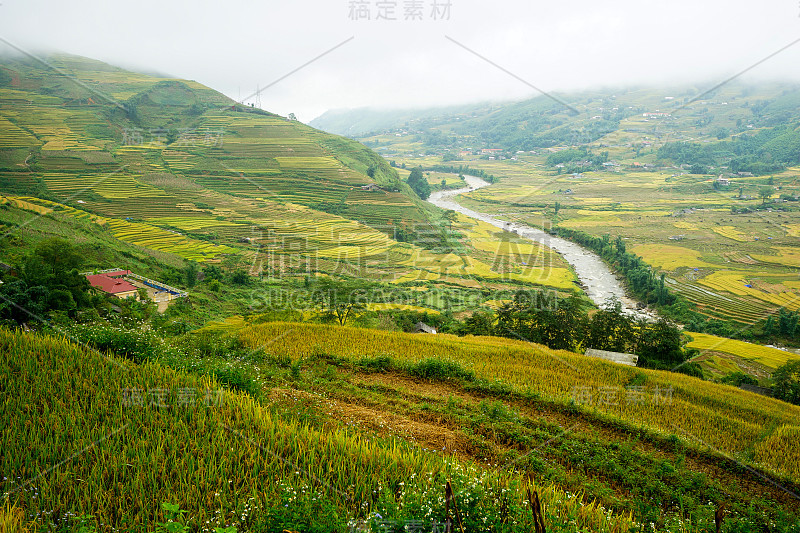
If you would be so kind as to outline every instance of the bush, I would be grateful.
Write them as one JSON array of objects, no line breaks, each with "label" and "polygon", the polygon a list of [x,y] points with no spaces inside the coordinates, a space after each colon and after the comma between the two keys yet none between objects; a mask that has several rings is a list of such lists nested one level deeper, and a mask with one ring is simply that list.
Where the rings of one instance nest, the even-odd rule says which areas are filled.
[{"label": "bush", "polygon": [[383,373],[393,370],[395,368],[395,364],[391,357],[387,355],[380,355],[373,357],[366,357],[359,360],[355,363],[356,369],[366,372]]},{"label": "bush", "polygon": [[744,373],[740,371],[736,371],[728,374],[721,379],[721,383],[739,386],[743,384],[752,385],[758,385],[758,380],[749,375]]},{"label": "bush", "polygon": [[675,370],[676,372],[685,374],[694,377],[701,379],[706,379],[702,368],[700,364],[696,363],[689,362],[679,366]]},{"label": "bush", "polygon": [[68,330],[76,339],[103,353],[109,352],[126,358],[138,363],[157,359],[166,355],[174,355],[175,349],[165,343],[151,331],[139,329],[130,329],[104,324],[93,324],[91,325],[78,325]]},{"label": "bush", "polygon": [[247,393],[254,397],[260,396],[260,386],[244,369],[236,367],[221,367],[219,368],[212,368],[209,373],[214,376],[219,383],[229,388]]},{"label": "bush", "polygon": [[430,380],[441,381],[455,380],[474,381],[475,379],[474,373],[470,370],[463,369],[458,363],[438,358],[427,358],[412,366],[409,370],[410,374],[416,377]]}]

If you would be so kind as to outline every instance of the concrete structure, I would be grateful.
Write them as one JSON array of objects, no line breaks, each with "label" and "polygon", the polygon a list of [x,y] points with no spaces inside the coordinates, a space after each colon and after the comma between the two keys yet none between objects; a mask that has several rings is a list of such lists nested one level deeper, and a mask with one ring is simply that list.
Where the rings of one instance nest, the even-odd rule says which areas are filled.
[{"label": "concrete structure", "polygon": [[765,396],[772,397],[772,389],[762,387],[753,385],[745,384],[744,383],[739,385],[740,389],[744,390]]},{"label": "concrete structure", "polygon": [[436,329],[422,322],[418,322],[415,326],[415,332],[418,333],[436,334],[437,333]]},{"label": "concrete structure", "polygon": [[638,359],[638,355],[607,351],[588,348],[585,353],[586,356],[598,358],[610,361],[616,363],[631,366],[636,366]]}]

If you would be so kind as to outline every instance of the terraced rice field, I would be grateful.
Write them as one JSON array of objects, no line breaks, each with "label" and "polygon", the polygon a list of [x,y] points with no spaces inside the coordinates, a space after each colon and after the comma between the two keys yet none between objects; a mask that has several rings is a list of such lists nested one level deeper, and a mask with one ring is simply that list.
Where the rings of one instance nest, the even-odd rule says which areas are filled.
[{"label": "terraced rice field", "polygon": [[763,319],[776,311],[776,307],[765,302],[755,299],[747,299],[728,293],[717,292],[694,283],[680,282],[666,278],[670,288],[682,295],[689,301],[697,305],[699,311],[712,317],[731,320],[746,324],[753,324]]},{"label": "terraced rice field", "polygon": [[203,262],[223,254],[237,253],[236,249],[223,245],[219,245],[190,238],[174,232],[146,224],[113,219],[106,219],[100,222],[109,228],[117,239],[155,250],[172,253],[189,260]]},{"label": "terraced rice field", "polygon": [[800,295],[792,290],[769,292],[755,288],[753,280],[770,274],[763,272],[721,271],[716,271],[699,280],[698,283],[717,291],[722,291],[732,294],[760,300],[778,307],[785,307],[791,310],[800,309]]},{"label": "terraced rice field", "polygon": [[800,355],[774,348],[754,344],[701,333],[686,332],[693,339],[688,345],[701,351],[709,351],[727,353],[744,359],[751,360],[774,370],[791,360],[800,360]]},{"label": "terraced rice field", "polygon": [[0,205],[9,204],[15,207],[42,215],[51,213],[53,211],[51,208],[39,205],[28,200],[35,200],[31,198],[8,196],[0,196]]},{"label": "terraced rice field", "polygon": [[386,303],[367,303],[367,309],[371,311],[401,310],[429,313],[435,315],[441,314],[440,311],[434,309],[418,306],[406,304]]},{"label": "terraced rice field", "polygon": [[469,271],[471,275],[493,280],[518,281],[557,288],[567,291],[575,290],[575,276],[560,256],[548,248],[516,237],[511,234],[499,231],[490,224],[460,215],[455,229],[466,236],[466,242],[473,248],[481,252],[478,256],[482,262],[480,267],[473,266]]},{"label": "terraced rice field", "polygon": [[6,118],[0,115],[0,149],[26,148],[33,147],[37,147],[42,144],[37,138],[21,128],[17,126]]},{"label": "terraced rice field", "polygon": [[[554,351],[524,342],[485,337],[461,338],[450,335],[423,336],[346,328],[327,328],[323,326],[272,323],[242,329],[241,337],[248,346],[256,347],[268,342],[272,353],[285,354],[296,360],[307,357],[315,345],[324,346],[327,354],[348,357],[352,355],[352,346],[359,346],[359,357],[388,355],[403,361],[418,362],[430,356],[454,361],[475,372],[476,376],[501,381],[515,388],[537,393],[554,400],[570,401],[576,383],[599,390],[603,387],[618,387],[638,375],[648,388],[671,388],[671,402],[660,405],[651,402],[614,404],[595,407],[612,416],[661,431],[666,435],[677,433],[737,457],[763,440],[765,426],[794,425],[800,413],[800,407],[743,391],[738,388],[710,383],[673,373],[632,368],[562,351]],[[763,467],[787,473],[800,465],[800,453],[796,449],[778,459],[763,453]]]},{"label": "terraced rice field", "polygon": [[792,267],[796,268],[800,267],[800,248],[794,247],[788,247],[777,246],[772,248],[772,250],[776,255],[752,254],[752,258],[763,263],[777,265]]},{"label": "terraced rice field", "polygon": [[[6,118],[21,127],[33,133],[43,145],[41,150],[102,150],[102,144],[88,139],[83,132],[83,126],[90,123],[100,124],[98,118],[91,113],[82,115],[82,120],[74,121],[74,111],[52,106],[29,105],[2,107],[2,113]],[[74,125],[75,129],[71,128],[70,123]]]},{"label": "terraced rice field", "polygon": [[739,231],[733,226],[723,226],[711,228],[714,232],[722,236],[739,242],[743,242],[749,239]]},{"label": "terraced rice field", "polygon": [[714,268],[718,265],[701,260],[702,253],[696,250],[689,248],[678,246],[662,244],[642,244],[631,247],[630,251],[640,256],[649,264],[659,269],[669,271],[673,271],[680,268],[699,268],[710,267]]},{"label": "terraced rice field", "polygon": [[133,176],[117,172],[113,172],[105,175],[80,175],[49,173],[42,176],[49,190],[53,191],[57,196],[70,197],[84,195],[89,192],[94,192],[107,199],[125,199],[141,197],[151,198],[167,196],[164,191],[139,181]]}]

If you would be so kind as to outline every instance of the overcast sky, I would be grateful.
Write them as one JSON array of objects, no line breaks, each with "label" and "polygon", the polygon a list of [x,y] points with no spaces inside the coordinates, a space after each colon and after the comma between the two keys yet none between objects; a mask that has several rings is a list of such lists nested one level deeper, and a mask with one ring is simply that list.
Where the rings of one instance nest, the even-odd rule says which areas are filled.
[{"label": "overcast sky", "polygon": [[[285,115],[292,112],[306,122],[328,109],[350,107],[414,107],[485,100],[517,99],[537,94],[533,88],[496,67],[492,62],[541,90],[570,90],[604,85],[657,84],[722,80],[755,64],[800,37],[800,0],[678,0],[666,1],[626,0],[304,0],[204,1],[0,0],[0,37],[31,51],[52,49],[99,59],[113,64],[197,80],[238,100],[265,86],[260,99],[262,108]],[[800,79],[800,46],[799,42],[748,72],[745,79]],[[275,83],[287,74],[323,54],[319,59]]]}]

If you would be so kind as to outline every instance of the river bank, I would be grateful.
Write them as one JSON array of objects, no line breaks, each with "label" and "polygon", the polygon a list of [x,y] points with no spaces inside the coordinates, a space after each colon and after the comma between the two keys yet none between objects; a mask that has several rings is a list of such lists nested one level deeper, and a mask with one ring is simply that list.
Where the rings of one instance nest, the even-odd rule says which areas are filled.
[{"label": "river bank", "polygon": [[601,306],[611,297],[615,297],[620,301],[625,312],[647,319],[655,319],[652,313],[637,308],[636,302],[626,294],[624,286],[603,260],[596,254],[572,242],[552,235],[542,230],[524,224],[507,222],[489,214],[478,212],[460,205],[455,199],[458,195],[491,185],[490,183],[473,176],[463,176],[469,187],[452,190],[433,192],[427,201],[443,209],[449,209],[492,225],[502,230],[513,232],[523,238],[547,246],[561,255],[572,267],[585,293],[596,305]]}]

